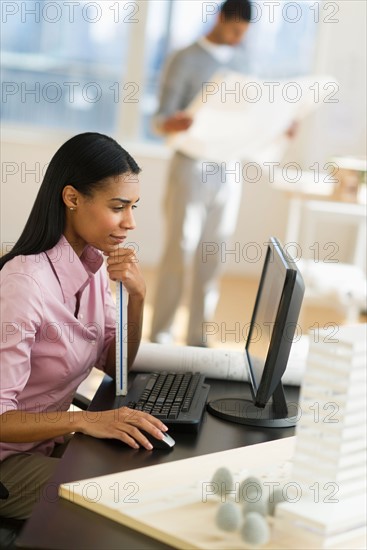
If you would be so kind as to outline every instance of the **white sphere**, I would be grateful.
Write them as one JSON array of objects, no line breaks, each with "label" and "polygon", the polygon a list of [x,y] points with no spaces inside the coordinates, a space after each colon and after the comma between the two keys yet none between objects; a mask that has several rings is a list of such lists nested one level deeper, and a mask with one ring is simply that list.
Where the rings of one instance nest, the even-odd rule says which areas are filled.
[{"label": "white sphere", "polygon": [[238,490],[238,501],[241,502],[249,501],[252,502],[259,500],[263,495],[263,487],[261,481],[257,478],[253,476],[249,476],[244,480],[240,484]]},{"label": "white sphere", "polygon": [[240,524],[241,514],[240,510],[238,506],[232,502],[227,502],[219,506],[216,516],[216,523],[218,527],[222,530],[227,531],[234,531],[238,529]]},{"label": "white sphere", "polygon": [[270,530],[267,522],[265,518],[261,515],[255,512],[252,512],[246,515],[245,521],[240,531],[241,536],[244,541],[249,544],[257,546],[263,545],[269,542],[270,538]]},{"label": "white sphere", "polygon": [[225,467],[219,467],[214,474],[211,481],[216,484],[217,484],[218,488],[218,495],[225,496],[228,491],[233,491],[234,487],[234,483],[233,476],[229,469]]}]

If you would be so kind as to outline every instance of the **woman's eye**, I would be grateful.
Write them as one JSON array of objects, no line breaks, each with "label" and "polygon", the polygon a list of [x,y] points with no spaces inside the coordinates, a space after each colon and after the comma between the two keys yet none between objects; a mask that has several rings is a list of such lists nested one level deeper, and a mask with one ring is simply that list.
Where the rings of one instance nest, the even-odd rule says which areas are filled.
[{"label": "woman's eye", "polygon": [[[118,212],[123,210],[127,207],[123,205],[122,206],[114,207],[112,209],[113,211]],[[135,209],[139,206],[135,205],[132,205],[131,208],[133,209]]]}]

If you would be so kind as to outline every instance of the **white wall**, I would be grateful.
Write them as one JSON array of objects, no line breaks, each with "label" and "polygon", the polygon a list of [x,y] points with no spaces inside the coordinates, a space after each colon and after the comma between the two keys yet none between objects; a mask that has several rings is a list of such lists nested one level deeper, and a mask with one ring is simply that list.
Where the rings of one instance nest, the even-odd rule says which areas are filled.
[{"label": "white wall", "polygon": [[[325,104],[310,117],[306,125],[306,134],[312,138],[303,143],[303,161],[306,167],[317,161],[323,163],[335,155],[350,155],[366,157],[367,146],[366,135],[366,56],[367,2],[356,0],[344,0],[325,3],[326,10],[324,16],[320,21],[317,55],[315,61],[315,73],[331,75],[333,81],[337,81],[339,89],[335,97],[336,103]],[[335,15],[331,15],[331,8],[335,11]],[[326,22],[330,19],[336,22]]]},{"label": "white wall", "polygon": [[[336,77],[340,86],[340,101],[336,104],[323,105],[302,127],[285,160],[300,162],[304,170],[317,161],[322,165],[334,154],[366,155],[365,117],[366,76],[365,67],[366,3],[352,0],[336,3],[340,8],[337,16],[340,22],[321,25],[315,67],[318,72],[330,74]],[[8,131],[4,129],[2,142],[1,225],[1,243],[13,243],[18,238],[37,192],[41,180],[43,168],[60,145],[70,136],[43,130],[31,131]],[[243,258],[247,251],[254,259],[255,247],[248,243],[257,243],[264,253],[264,244],[271,234],[277,236],[284,242],[289,204],[288,197],[272,188],[265,176],[260,182],[245,184],[237,229],[232,242],[224,245],[222,251],[227,271],[233,273],[254,274],[260,272],[261,262]],[[157,266],[162,249],[164,234],[162,203],[169,152],[165,147],[126,143],[122,137],[116,136],[119,141],[137,160],[143,169],[141,177],[142,189],[142,201],[137,213],[138,228],[131,240],[138,243],[140,260],[144,265]],[[348,251],[354,237],[351,233],[339,228],[337,219],[331,233],[340,246],[340,261],[348,260]],[[237,247],[241,255],[225,253]],[[30,169],[36,169],[36,174],[24,173]],[[339,127],[337,136],[335,130],[337,122]]]}]

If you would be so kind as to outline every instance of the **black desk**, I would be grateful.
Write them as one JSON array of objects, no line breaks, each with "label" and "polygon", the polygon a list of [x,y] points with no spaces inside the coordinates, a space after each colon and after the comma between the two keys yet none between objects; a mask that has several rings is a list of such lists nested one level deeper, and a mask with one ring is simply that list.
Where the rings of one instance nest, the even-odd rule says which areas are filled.
[{"label": "black desk", "polygon": [[[158,549],[164,550],[170,547],[65,500],[57,497],[57,487],[60,483],[69,482],[91,477],[148,466],[277,439],[294,435],[294,428],[259,429],[224,421],[205,412],[203,423],[198,434],[172,433],[176,441],[173,451],[158,451],[134,450],[117,441],[97,439],[77,433],[70,443],[52,479],[43,492],[43,496],[35,508],[32,516],[25,526],[17,541],[17,546],[28,548],[68,550],[75,549],[108,550],[126,548],[133,550]],[[250,394],[247,384],[227,381],[208,380],[211,386],[208,400],[228,396],[241,396],[245,390]],[[92,401],[91,409],[98,410],[110,408],[114,398],[114,382],[106,376]],[[298,388],[286,387],[286,395],[293,402],[298,400]]]}]

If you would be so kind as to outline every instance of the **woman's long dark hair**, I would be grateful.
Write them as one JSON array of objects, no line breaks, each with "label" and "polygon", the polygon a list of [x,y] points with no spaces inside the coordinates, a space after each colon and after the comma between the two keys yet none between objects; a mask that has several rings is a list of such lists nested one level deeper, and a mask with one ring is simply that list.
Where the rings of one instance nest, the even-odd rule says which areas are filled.
[{"label": "woman's long dark hair", "polygon": [[62,198],[62,191],[66,185],[71,185],[82,194],[86,196],[92,196],[96,188],[102,188],[104,179],[126,173],[138,174],[141,170],[132,157],[113,138],[97,133],[84,133],[75,136],[62,145],[53,157],[48,167],[31,212],[21,235],[10,252],[3,256],[0,260],[0,270],[6,262],[19,255],[26,255],[37,254],[50,249],[57,244],[64,230],[65,222],[65,205]]}]

